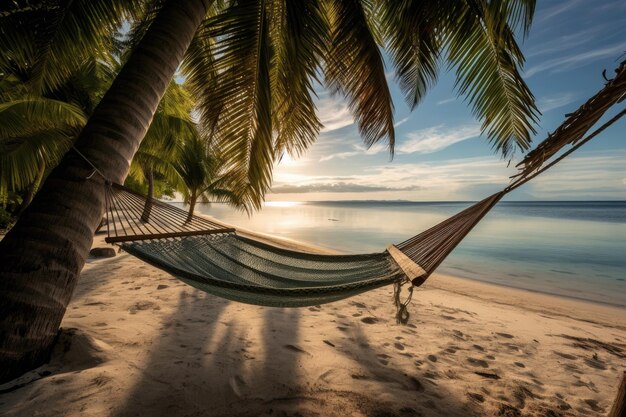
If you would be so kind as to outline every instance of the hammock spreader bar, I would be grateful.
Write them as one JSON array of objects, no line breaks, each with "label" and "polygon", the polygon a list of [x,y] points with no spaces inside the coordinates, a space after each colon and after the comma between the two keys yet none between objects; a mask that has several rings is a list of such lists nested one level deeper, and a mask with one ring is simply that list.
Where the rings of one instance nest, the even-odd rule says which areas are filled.
[{"label": "hammock spreader bar", "polygon": [[[233,300],[255,304],[274,306],[305,306],[334,301],[389,284],[396,284],[395,296],[399,320],[404,322],[408,317],[406,310],[407,301],[401,302],[399,296],[400,286],[410,282],[410,288],[421,285],[484,216],[507,194],[546,170],[578,148],[625,114],[623,110],[587,137],[582,137],[602,116],[610,107],[624,99],[626,92],[626,61],[616,71],[616,77],[568,118],[559,128],[525,157],[520,165],[520,173],[513,177],[510,185],[435,226],[380,253],[360,255],[323,255],[286,249],[238,234],[234,229],[195,215],[190,216],[184,209],[138,194],[121,185],[106,181],[106,194],[107,242],[120,244],[127,252],[178,277],[185,282],[202,290]],[[574,146],[558,157],[558,152],[569,143]]]}]

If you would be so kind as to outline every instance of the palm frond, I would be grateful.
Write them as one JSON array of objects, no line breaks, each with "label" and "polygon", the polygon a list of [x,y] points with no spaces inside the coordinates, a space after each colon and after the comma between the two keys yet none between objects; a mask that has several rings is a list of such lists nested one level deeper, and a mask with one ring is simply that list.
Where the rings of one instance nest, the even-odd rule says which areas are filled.
[{"label": "palm frond", "polygon": [[393,123],[393,105],[391,95],[386,81],[384,65],[380,50],[368,24],[366,9],[374,9],[371,5],[362,6],[368,0],[328,0],[328,10],[332,37],[326,61],[326,80],[329,87],[335,92],[341,92],[348,97],[349,106],[357,123],[364,142],[369,146],[386,137],[388,141],[391,155],[393,153],[395,138]]},{"label": "palm frond", "polygon": [[31,98],[25,98],[4,103],[0,103],[0,139],[28,136],[29,132],[44,131],[42,130],[53,129],[78,132],[86,122],[87,118],[82,109],[72,104],[57,100],[40,97],[33,97]]},{"label": "palm frond", "polygon": [[31,132],[26,136],[16,136],[0,138],[0,195],[4,195],[13,190],[21,190],[30,185],[36,178],[42,164],[49,166],[54,166],[73,143],[74,135],[68,135],[66,131],[55,129],[48,129],[43,131]]},{"label": "palm frond", "polygon": [[411,109],[415,108],[421,101],[428,91],[437,82],[439,67],[439,60],[442,46],[440,37],[442,22],[442,15],[447,13],[446,5],[440,1],[381,1],[380,18],[382,22],[382,28],[388,49],[395,67],[396,77],[407,102]]},{"label": "palm frond", "polygon": [[131,8],[129,2],[121,0],[79,0],[54,2],[54,7],[29,9],[25,7],[31,2],[24,0],[16,0],[12,9],[20,12],[0,15],[0,48],[3,52],[0,62],[0,71],[7,73],[19,73],[30,82],[32,91],[37,92],[53,89],[60,85],[89,57],[101,51],[106,51],[114,33],[120,25],[127,11]]},{"label": "palm frond", "polygon": [[276,134],[276,155],[280,156],[285,151],[294,156],[299,156],[314,142],[322,126],[316,114],[316,109],[313,98],[315,94],[312,83],[317,78],[321,65],[321,60],[328,48],[329,38],[328,34],[329,26],[323,5],[317,0],[304,2],[276,1],[272,10],[270,35],[274,52],[271,63],[271,76],[273,108],[273,123]]},{"label": "palm frond", "polygon": [[216,42],[214,50],[216,72],[219,74],[220,80],[213,93],[221,108],[215,136],[212,140],[223,158],[228,170],[236,173],[240,184],[239,191],[251,207],[260,207],[264,194],[270,185],[272,168],[275,156],[271,117],[272,99],[269,69],[272,51],[270,44],[266,1],[242,0],[233,2],[226,10],[215,17],[210,23]]},{"label": "palm frond", "polygon": [[537,121],[539,113],[532,94],[519,73],[523,58],[510,27],[506,23],[506,18],[500,15],[501,9],[492,7],[483,0],[473,0],[466,3],[458,2],[458,16],[446,30],[445,39],[448,49],[448,59],[450,64],[456,67],[457,85],[459,93],[465,95],[471,106],[474,114],[483,120],[482,128],[496,149],[506,156],[517,147],[524,150],[529,148],[531,140],[531,133],[535,133],[534,125]]}]

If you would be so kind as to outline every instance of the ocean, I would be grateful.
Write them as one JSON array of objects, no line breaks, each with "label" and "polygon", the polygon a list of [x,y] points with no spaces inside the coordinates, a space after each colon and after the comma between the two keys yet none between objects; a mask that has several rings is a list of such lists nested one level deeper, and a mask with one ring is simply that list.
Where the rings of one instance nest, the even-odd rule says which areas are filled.
[{"label": "ocean", "polygon": [[[626,306],[626,202],[501,202],[487,215],[443,263],[438,270],[443,273],[506,286],[613,305]],[[390,243],[398,243],[430,227],[469,206],[472,202],[418,202],[353,201],[349,202],[268,202],[262,210],[249,216],[224,204],[200,204],[196,210],[225,222],[261,232],[310,243],[348,253],[380,252]]]}]

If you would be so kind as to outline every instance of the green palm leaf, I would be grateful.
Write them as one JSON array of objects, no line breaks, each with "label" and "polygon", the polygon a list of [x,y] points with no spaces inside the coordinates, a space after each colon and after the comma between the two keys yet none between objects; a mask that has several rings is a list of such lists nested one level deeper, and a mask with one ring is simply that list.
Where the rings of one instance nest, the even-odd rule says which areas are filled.
[{"label": "green palm leaf", "polygon": [[273,124],[276,135],[276,152],[279,157],[285,151],[296,156],[301,155],[315,140],[322,126],[317,116],[313,98],[315,94],[312,83],[317,77],[321,64],[321,60],[327,50],[329,39],[327,18],[322,2],[314,0],[305,2],[273,1],[270,35],[274,52],[271,63],[271,74],[273,110]]},{"label": "green palm leaf", "polygon": [[274,142],[272,132],[272,100],[269,67],[272,53],[269,38],[267,7],[265,1],[244,0],[233,2],[224,12],[218,15],[210,23],[216,42],[214,50],[216,72],[220,75],[220,82],[212,93],[212,99],[219,103],[221,110],[217,124],[216,135],[211,139],[219,151],[227,168],[238,179],[240,195],[253,207],[259,208],[264,194],[270,185],[272,168],[275,157]]},{"label": "green palm leaf", "polygon": [[34,92],[54,89],[60,85],[79,67],[90,57],[106,51],[111,43],[112,36],[121,24],[126,12],[133,10],[131,2],[120,0],[81,0],[50,2],[51,6],[46,8],[32,8],[29,1],[17,0],[0,17],[0,48],[3,52],[0,57],[0,71],[7,73],[19,72],[29,81]]},{"label": "green palm leaf", "polygon": [[505,23],[508,15],[502,16],[498,1],[493,6],[482,0],[476,0],[456,5],[457,17],[446,30],[445,41],[448,47],[448,60],[456,69],[458,91],[467,98],[475,115],[483,120],[482,128],[496,149],[506,156],[517,147],[524,150],[530,146],[531,133],[535,133],[534,125],[537,121],[539,113],[532,94],[519,73],[523,58],[510,27]]},{"label": "green palm leaf", "polygon": [[366,9],[374,9],[372,2],[355,0],[329,0],[328,9],[331,31],[331,42],[326,61],[326,80],[329,87],[336,92],[341,92],[348,97],[349,106],[357,122],[363,141],[370,146],[386,136],[392,155],[395,141],[395,134],[393,126],[393,107],[392,100],[385,76],[385,69],[380,50],[368,24]]}]

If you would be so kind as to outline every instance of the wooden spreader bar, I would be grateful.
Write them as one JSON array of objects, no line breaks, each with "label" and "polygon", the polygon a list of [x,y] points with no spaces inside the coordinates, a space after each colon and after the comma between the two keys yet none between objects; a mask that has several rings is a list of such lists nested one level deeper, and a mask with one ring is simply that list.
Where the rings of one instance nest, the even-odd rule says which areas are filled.
[{"label": "wooden spreader bar", "polygon": [[234,228],[222,228],[220,229],[213,229],[199,230],[152,234],[130,235],[108,237],[104,238],[107,243],[117,243],[141,240],[162,239],[168,238],[183,237],[201,235],[208,235],[224,233],[231,233],[237,230]]}]

